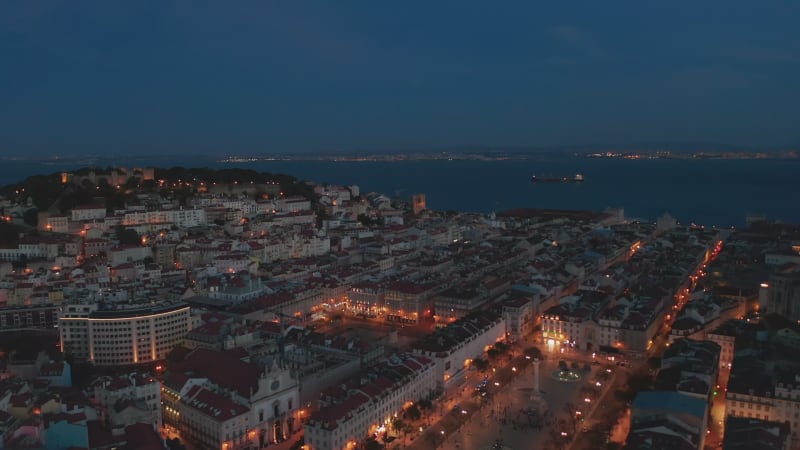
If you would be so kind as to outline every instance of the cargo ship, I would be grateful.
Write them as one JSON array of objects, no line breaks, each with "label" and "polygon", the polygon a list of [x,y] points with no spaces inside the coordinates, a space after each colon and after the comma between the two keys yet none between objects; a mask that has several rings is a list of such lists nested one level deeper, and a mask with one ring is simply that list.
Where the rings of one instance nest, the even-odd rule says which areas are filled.
[{"label": "cargo ship", "polygon": [[572,177],[555,177],[557,178],[549,177],[538,177],[535,175],[531,175],[531,182],[534,183],[544,182],[545,183],[579,183],[584,181],[583,175],[579,173]]}]

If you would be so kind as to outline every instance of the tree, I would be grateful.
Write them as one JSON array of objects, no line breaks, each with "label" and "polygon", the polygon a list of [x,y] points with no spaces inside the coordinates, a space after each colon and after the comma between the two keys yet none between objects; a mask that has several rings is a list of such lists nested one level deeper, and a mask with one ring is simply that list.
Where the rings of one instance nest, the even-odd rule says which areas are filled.
[{"label": "tree", "polygon": [[477,358],[473,359],[472,364],[475,368],[476,370],[480,372],[484,372],[488,370],[489,366],[489,364],[487,360],[480,358]]},{"label": "tree", "polygon": [[130,228],[119,227],[117,231],[117,238],[121,245],[137,245],[141,242],[140,238],[138,234],[134,229]]},{"label": "tree", "polygon": [[31,208],[24,211],[23,216],[23,220],[25,224],[34,227],[38,226],[38,212],[35,208]]},{"label": "tree", "polygon": [[12,261],[12,268],[15,270],[21,270],[27,268],[27,260],[28,258],[26,253],[21,253],[16,261]]},{"label": "tree", "polygon": [[325,220],[329,220],[331,218],[324,207],[315,207],[314,210],[316,217],[316,222],[317,228],[322,228],[322,225]]},{"label": "tree", "polygon": [[431,410],[433,407],[433,403],[430,399],[426,398],[423,398],[416,403],[422,410]]},{"label": "tree", "polygon": [[403,437],[403,443],[405,446],[407,438],[408,434],[412,432],[413,428],[410,423],[404,423],[402,427]]},{"label": "tree", "polygon": [[652,378],[649,374],[645,373],[633,373],[628,379],[628,386],[629,390],[636,392],[652,387]]},{"label": "tree", "polygon": [[133,189],[138,187],[140,179],[136,177],[129,177],[122,186],[126,189]]},{"label": "tree", "polygon": [[616,391],[615,394],[621,400],[627,402],[632,402],[640,391],[652,388],[652,378],[648,373],[635,373],[630,376],[627,381],[627,387],[625,391]]},{"label": "tree", "polygon": [[410,420],[415,421],[419,420],[421,417],[421,412],[415,403],[414,405],[410,406],[406,411],[406,415]]},{"label": "tree", "polygon": [[524,350],[524,355],[529,356],[533,359],[541,359],[542,355],[542,354],[541,350],[537,347],[529,347]]},{"label": "tree", "polygon": [[405,420],[404,422],[401,418],[395,417],[391,422],[391,426],[393,430],[396,434],[402,431],[405,426]]}]

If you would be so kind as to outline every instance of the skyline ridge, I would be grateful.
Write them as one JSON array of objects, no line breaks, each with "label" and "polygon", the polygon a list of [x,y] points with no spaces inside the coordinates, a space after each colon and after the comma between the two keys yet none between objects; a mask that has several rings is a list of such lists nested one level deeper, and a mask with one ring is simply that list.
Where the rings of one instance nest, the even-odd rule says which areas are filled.
[{"label": "skyline ridge", "polygon": [[698,152],[727,152],[736,153],[759,152],[790,152],[800,150],[800,144],[792,145],[766,145],[758,146],[718,142],[666,141],[664,142],[643,142],[624,144],[568,144],[544,146],[473,144],[469,144],[440,147],[394,148],[389,147],[379,148],[302,150],[288,151],[254,150],[220,151],[193,151],[187,150],[171,152],[157,152],[153,151],[133,152],[122,155],[92,152],[60,154],[55,152],[38,155],[12,154],[1,155],[0,159],[26,160],[31,159],[70,159],[91,157],[100,158],[135,157],[133,158],[156,157],[168,158],[181,156],[196,155],[208,157],[263,156],[322,156],[355,155],[408,154],[465,153],[473,152],[478,153],[549,154],[563,154],[602,151],[638,151],[646,153],[661,152],[687,153]]}]

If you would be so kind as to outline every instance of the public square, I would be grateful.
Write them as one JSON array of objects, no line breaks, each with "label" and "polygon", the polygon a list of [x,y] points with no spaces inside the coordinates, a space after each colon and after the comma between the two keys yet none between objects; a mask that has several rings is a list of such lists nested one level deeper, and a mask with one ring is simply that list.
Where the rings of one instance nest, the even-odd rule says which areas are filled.
[{"label": "public square", "polygon": [[[463,384],[449,389],[443,401],[429,420],[432,425],[418,429],[405,439],[406,448],[421,449],[441,448],[449,450],[458,449],[488,449],[497,444],[502,448],[516,449],[547,448],[567,448],[575,437],[596,423],[591,418],[601,398],[614,381],[616,366],[612,369],[607,364],[593,363],[591,356],[576,352],[562,354],[555,352],[544,356],[539,362],[540,401],[534,395],[535,364],[519,356],[497,369],[497,373],[490,373],[488,396],[475,395],[475,385],[484,375],[470,372]],[[581,379],[574,382],[557,380],[553,375],[565,365],[581,375]],[[402,442],[391,448],[403,448]]]}]

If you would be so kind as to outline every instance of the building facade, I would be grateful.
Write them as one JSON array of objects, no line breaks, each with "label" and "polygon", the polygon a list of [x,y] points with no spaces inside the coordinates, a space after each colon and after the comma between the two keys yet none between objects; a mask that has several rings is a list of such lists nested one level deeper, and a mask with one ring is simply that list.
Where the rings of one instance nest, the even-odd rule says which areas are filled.
[{"label": "building facade", "polygon": [[132,308],[108,309],[100,309],[97,304],[66,304],[60,308],[58,321],[62,351],[71,351],[76,358],[89,361],[99,366],[122,366],[156,362],[165,358],[168,352],[183,341],[187,332],[191,329],[190,307],[182,302],[150,306],[138,305]]},{"label": "building facade", "polygon": [[773,274],[768,285],[766,312],[771,313],[779,314],[790,320],[795,321],[800,320],[800,273],[784,273],[779,274]]},{"label": "building facade", "polygon": [[323,392],[319,410],[312,414],[304,429],[306,446],[311,450],[341,450],[352,449],[363,443],[370,436],[377,436],[389,430],[392,419],[416,401],[430,396],[436,387],[435,363],[427,358],[416,355],[403,354],[392,356],[359,377],[335,386]]}]

